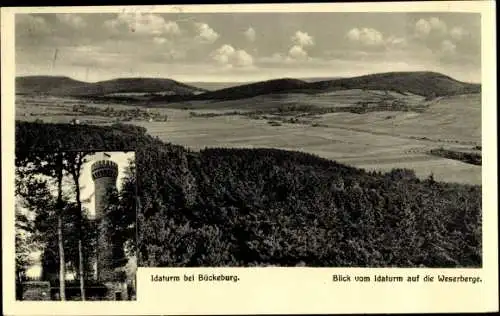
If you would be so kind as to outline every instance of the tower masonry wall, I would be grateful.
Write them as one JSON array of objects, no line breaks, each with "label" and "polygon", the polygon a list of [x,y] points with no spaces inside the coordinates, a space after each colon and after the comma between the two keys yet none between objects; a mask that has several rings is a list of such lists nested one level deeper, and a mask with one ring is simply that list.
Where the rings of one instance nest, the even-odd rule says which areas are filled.
[{"label": "tower masonry wall", "polygon": [[114,273],[112,266],[113,266],[113,250],[112,243],[110,239],[110,232],[108,228],[107,217],[105,213],[109,200],[108,196],[111,191],[116,190],[116,184],[118,172],[118,165],[111,161],[98,161],[92,165],[91,170],[95,188],[95,214],[98,225],[97,250],[97,280],[105,282],[113,279]]}]

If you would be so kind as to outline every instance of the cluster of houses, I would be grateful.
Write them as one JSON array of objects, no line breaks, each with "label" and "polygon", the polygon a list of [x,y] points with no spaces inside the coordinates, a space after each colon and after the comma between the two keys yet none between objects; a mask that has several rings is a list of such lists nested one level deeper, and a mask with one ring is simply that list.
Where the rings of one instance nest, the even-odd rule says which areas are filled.
[{"label": "cluster of houses", "polygon": [[[105,108],[101,107],[88,106],[83,104],[78,104],[73,106],[73,112],[77,112],[81,115],[98,116],[102,116],[106,117],[113,118],[117,121],[147,121],[151,122],[156,121],[167,121],[168,116],[154,111],[150,111],[150,109],[132,108],[134,109],[116,109],[109,106]],[[72,123],[78,124],[80,120],[74,119]]]}]

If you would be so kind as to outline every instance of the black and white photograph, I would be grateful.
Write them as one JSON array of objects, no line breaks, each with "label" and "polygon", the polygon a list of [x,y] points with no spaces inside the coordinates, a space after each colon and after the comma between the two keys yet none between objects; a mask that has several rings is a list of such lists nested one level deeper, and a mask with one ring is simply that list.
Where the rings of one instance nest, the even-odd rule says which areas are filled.
[{"label": "black and white photograph", "polygon": [[[110,244],[102,240],[98,229],[91,228],[103,208],[99,198],[115,163],[105,154],[132,148],[136,156],[137,200],[128,194],[119,196],[115,208],[128,226],[136,215],[129,206],[137,205],[137,267],[275,267],[382,268],[479,268],[483,267],[482,218],[482,128],[481,17],[480,13],[448,12],[156,12],[125,10],[114,13],[16,13],[15,18],[15,86],[16,152],[48,150],[102,149],[100,170],[92,174],[95,187],[88,175],[79,196],[74,193],[70,169],[53,169],[55,159],[64,159],[63,167],[73,160],[55,150],[47,156],[19,157],[23,201],[19,204],[20,224],[32,232],[19,240],[19,279],[47,283],[46,299],[90,299],[93,288],[81,285],[101,282],[100,275],[110,272],[100,257]],[[129,300],[131,283],[108,290],[113,299]],[[136,237],[126,226],[115,228],[125,246]],[[40,255],[39,264],[26,268],[36,250]],[[57,190],[57,170],[64,174],[62,192]],[[92,251],[96,249],[96,269],[91,265]],[[34,213],[34,223],[22,211]],[[66,279],[66,292],[60,289]]]},{"label": "black and white photograph", "polygon": [[16,244],[16,299],[24,301],[49,300],[73,301],[120,300],[135,300],[136,274],[137,262],[135,253],[136,249],[136,184],[134,152],[39,151],[16,151],[16,201],[15,208]]}]

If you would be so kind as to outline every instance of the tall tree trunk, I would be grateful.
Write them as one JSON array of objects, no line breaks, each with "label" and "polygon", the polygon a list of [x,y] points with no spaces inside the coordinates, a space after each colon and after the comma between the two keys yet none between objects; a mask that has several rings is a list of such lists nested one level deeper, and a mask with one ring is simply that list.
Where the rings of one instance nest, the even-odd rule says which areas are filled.
[{"label": "tall tree trunk", "polygon": [[84,255],[83,247],[82,243],[83,235],[83,231],[82,224],[83,226],[82,215],[82,206],[80,192],[80,186],[79,182],[80,170],[82,162],[82,154],[78,153],[76,157],[76,164],[73,164],[74,168],[72,173],[75,186],[76,199],[77,203],[78,211],[78,224],[77,222],[79,236],[78,241],[79,268],[80,289],[82,302],[86,300],[85,292]]},{"label": "tall tree trunk", "polygon": [[65,262],[64,253],[63,242],[62,225],[62,214],[58,215],[58,238],[59,256],[60,260],[59,273],[59,280],[60,286],[59,285],[60,292],[59,290],[60,300],[63,300],[62,301],[66,300],[65,293]]},{"label": "tall tree trunk", "polygon": [[79,262],[79,269],[80,285],[81,297],[82,301],[86,301],[85,290],[84,271],[83,267],[84,263],[83,256],[83,250],[81,237],[78,242]]},{"label": "tall tree trunk", "polygon": [[59,257],[59,263],[60,261],[59,270],[59,294],[62,301],[66,300],[65,291],[65,273],[66,275],[65,266],[65,262],[63,242],[63,219],[62,196],[62,183],[63,173],[62,152],[58,157],[58,173],[57,177],[58,187],[57,210],[57,217],[58,221],[57,226],[58,241]]}]

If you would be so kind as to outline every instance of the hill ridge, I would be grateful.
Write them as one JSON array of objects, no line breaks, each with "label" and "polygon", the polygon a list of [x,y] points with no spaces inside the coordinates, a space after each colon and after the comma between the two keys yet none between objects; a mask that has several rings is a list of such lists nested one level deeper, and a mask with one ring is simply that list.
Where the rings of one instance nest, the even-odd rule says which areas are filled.
[{"label": "hill ridge", "polygon": [[481,84],[472,84],[459,81],[451,77],[437,72],[425,71],[409,72],[392,72],[378,73],[346,78],[340,78],[311,82],[295,79],[294,84],[286,89],[279,87],[268,85],[275,85],[288,82],[288,78],[277,79],[242,85],[204,93],[195,97],[198,99],[238,99],[244,97],[249,97],[250,93],[244,91],[254,88],[259,88],[251,96],[281,92],[285,90],[292,92],[314,93],[353,89],[376,90],[387,90],[405,94],[409,92],[430,98],[451,95],[480,92]]},{"label": "hill ridge", "polygon": [[255,82],[246,83],[210,91],[168,78],[134,77],[116,78],[92,83],[75,80],[64,76],[25,76],[16,78],[16,93],[40,93],[66,96],[105,96],[105,94],[134,92],[147,93],[157,93],[167,91],[172,91],[168,95],[151,97],[153,101],[229,100],[243,99],[262,95],[280,93],[304,93],[311,94],[352,89],[393,91],[404,94],[409,93],[420,95],[430,99],[438,97],[481,92],[481,84],[462,82],[442,73],[431,71],[397,71],[391,72],[377,73],[345,78],[346,77],[315,81],[307,81],[291,77],[278,78]]},{"label": "hill ridge", "polygon": [[49,76],[38,75],[36,76],[20,76],[16,77],[16,93],[21,94],[43,94],[61,96],[102,96],[107,94],[120,93],[157,93],[167,91],[171,91],[175,94],[182,95],[188,95],[197,92],[203,92],[207,90],[199,88],[168,78],[138,77],[133,77],[117,78],[93,82],[80,81],[66,76]]}]

